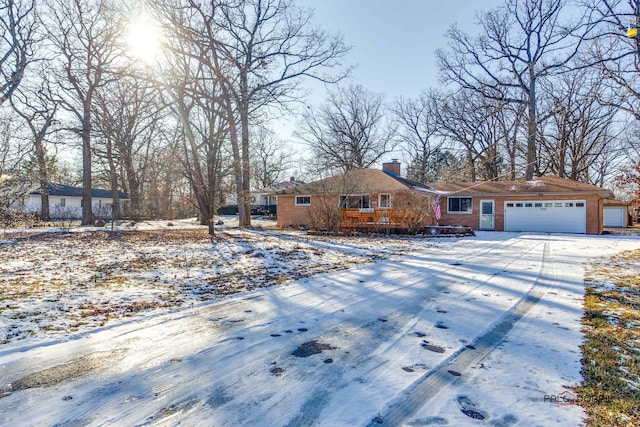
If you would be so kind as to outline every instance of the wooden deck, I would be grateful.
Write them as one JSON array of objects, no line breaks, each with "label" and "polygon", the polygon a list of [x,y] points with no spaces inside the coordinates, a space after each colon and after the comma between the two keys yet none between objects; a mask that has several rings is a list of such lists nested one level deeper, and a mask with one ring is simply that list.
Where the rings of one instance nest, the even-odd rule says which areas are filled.
[{"label": "wooden deck", "polygon": [[347,231],[380,232],[387,233],[407,233],[410,229],[414,230],[418,229],[418,234],[437,236],[444,235],[453,236],[451,235],[459,236],[476,235],[471,227],[461,226],[421,225],[414,227],[407,226],[407,221],[397,212],[395,212],[391,209],[379,209],[368,208],[364,209],[344,209],[340,230]]}]

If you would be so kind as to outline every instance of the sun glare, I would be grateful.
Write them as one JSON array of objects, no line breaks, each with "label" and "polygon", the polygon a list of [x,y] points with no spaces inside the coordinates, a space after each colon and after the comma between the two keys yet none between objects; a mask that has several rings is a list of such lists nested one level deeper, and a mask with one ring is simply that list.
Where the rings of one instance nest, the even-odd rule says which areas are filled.
[{"label": "sun glare", "polygon": [[151,63],[156,59],[159,52],[160,44],[160,31],[157,25],[149,19],[145,17],[139,17],[135,20],[130,22],[127,31],[126,40],[130,53],[137,58],[141,59],[146,63]]}]

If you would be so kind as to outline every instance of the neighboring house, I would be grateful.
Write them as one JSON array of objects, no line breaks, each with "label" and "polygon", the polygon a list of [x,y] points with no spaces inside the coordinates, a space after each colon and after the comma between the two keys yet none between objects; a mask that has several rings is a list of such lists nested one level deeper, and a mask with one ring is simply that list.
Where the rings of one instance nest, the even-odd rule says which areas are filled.
[{"label": "neighboring house", "polygon": [[628,227],[630,214],[629,213],[629,203],[627,202],[611,199],[604,200],[603,213],[603,226],[609,228],[624,228]]},{"label": "neighboring house", "polygon": [[506,181],[451,183],[437,183],[435,189],[448,194],[440,200],[442,215],[438,224],[463,225],[482,230],[550,232],[600,234],[603,230],[603,209],[606,199],[612,197],[612,193],[600,187],[557,177],[546,176],[528,181]]},{"label": "neighboring house", "polygon": [[[295,187],[295,186],[304,184],[304,182],[295,180],[295,177],[290,177],[290,179],[259,190],[251,192],[250,201],[252,207],[262,207],[266,208],[273,213],[277,204],[277,198],[273,195],[278,191]],[[237,194],[230,194],[225,197],[225,204],[228,206],[232,206],[237,205]]]},{"label": "neighboring house", "polygon": [[277,198],[273,194],[282,190],[290,189],[296,186],[305,184],[304,182],[295,180],[295,177],[290,177],[289,180],[280,182],[273,185],[251,193],[251,206],[263,206],[265,207],[277,205]]},{"label": "neighboring house", "polygon": [[[53,219],[76,219],[82,217],[82,187],[74,187],[61,184],[51,183],[46,187],[48,188],[50,217]],[[99,218],[111,218],[112,211],[111,208],[113,202],[111,190],[99,189],[92,189],[92,210],[95,216]],[[40,215],[42,211],[41,208],[41,191],[39,189],[29,193],[21,199],[19,208],[23,211]],[[123,204],[128,198],[125,193],[119,191],[120,207],[122,209]]]},{"label": "neighboring house", "polygon": [[382,170],[370,169],[358,169],[339,175],[306,184],[299,185],[274,192],[274,196],[277,197],[278,215],[278,226],[283,227],[305,227],[311,224],[315,215],[324,210],[327,217],[332,215],[331,209],[335,210],[341,228],[402,228],[407,221],[406,212],[398,212],[398,202],[408,194],[426,200],[420,206],[428,206],[424,211],[429,213],[428,220],[424,225],[431,225],[429,203],[434,194],[433,190],[424,185],[400,177],[400,163],[395,161],[384,164]]}]

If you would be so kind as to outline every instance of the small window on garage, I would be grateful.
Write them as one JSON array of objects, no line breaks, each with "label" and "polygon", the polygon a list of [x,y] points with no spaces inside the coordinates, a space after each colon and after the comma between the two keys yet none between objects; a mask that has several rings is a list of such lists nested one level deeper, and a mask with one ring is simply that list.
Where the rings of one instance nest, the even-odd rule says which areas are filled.
[{"label": "small window on garage", "polygon": [[543,205],[547,208],[549,208],[553,206],[554,205],[550,202],[547,202]]},{"label": "small window on garage", "polygon": [[523,207],[523,204],[521,203],[516,203],[516,205],[514,206],[519,207]]},{"label": "small window on garage", "polygon": [[65,198],[61,198],[60,201],[60,206],[62,207],[66,207],[66,200]]},{"label": "small window on garage", "polygon": [[472,197],[448,197],[448,213],[472,213]]},{"label": "small window on garage", "polygon": [[584,207],[584,202],[576,202],[576,207]]},{"label": "small window on garage", "polygon": [[543,204],[541,203],[536,203],[533,205],[537,208],[542,208],[543,206]]},{"label": "small window on garage", "polygon": [[531,203],[525,203],[525,207],[533,207],[533,204]]},{"label": "small window on garage", "polygon": [[555,205],[555,207],[563,207],[563,204],[558,202],[556,202]]},{"label": "small window on garage", "polygon": [[506,206],[509,207],[514,207],[514,204],[512,203],[507,203]]},{"label": "small window on garage", "polygon": [[309,206],[311,205],[311,201],[310,196],[296,196],[295,201],[295,205],[298,206]]},{"label": "small window on garage", "polygon": [[574,205],[574,203],[570,202],[569,203],[565,203],[565,207],[573,207]]}]

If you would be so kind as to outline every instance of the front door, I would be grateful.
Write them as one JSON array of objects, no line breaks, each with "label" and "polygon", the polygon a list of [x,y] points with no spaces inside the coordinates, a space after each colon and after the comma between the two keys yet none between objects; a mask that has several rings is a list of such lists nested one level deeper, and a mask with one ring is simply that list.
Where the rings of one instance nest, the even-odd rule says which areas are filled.
[{"label": "front door", "polygon": [[495,205],[493,200],[480,200],[480,229],[487,230],[494,230],[494,207]]}]

